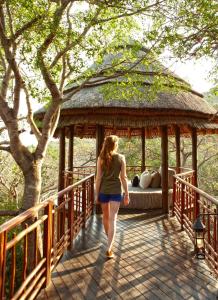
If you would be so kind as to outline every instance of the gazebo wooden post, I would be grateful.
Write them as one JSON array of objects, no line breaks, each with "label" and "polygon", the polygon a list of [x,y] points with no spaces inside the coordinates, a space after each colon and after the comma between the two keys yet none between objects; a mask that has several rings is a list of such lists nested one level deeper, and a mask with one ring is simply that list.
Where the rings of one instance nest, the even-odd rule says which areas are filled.
[{"label": "gazebo wooden post", "polygon": [[165,213],[167,213],[169,212],[168,201],[168,130],[166,125],[164,125],[160,127],[161,131],[161,151],[162,155],[161,174],[162,193],[163,212]]},{"label": "gazebo wooden post", "polygon": [[[64,187],[64,180],[65,162],[65,128],[61,128],[60,130],[59,147],[59,176],[58,187],[58,191],[62,190]],[[64,232],[64,214],[63,210],[59,210],[58,212],[57,221],[58,225],[57,227],[58,233],[57,231],[58,241],[59,241]],[[63,202],[63,198],[59,196],[58,201],[58,205],[59,205]]]},{"label": "gazebo wooden post", "polygon": [[[192,148],[192,168],[194,171],[193,185],[197,187],[198,186],[197,179],[198,178],[197,173],[197,132],[196,128],[192,128],[191,130]],[[199,197],[197,193],[196,192],[195,203],[195,217],[197,217],[199,213],[199,206],[198,199]]]},{"label": "gazebo wooden post", "polygon": [[74,148],[74,125],[71,125],[69,128],[69,141],[68,158],[68,169],[71,173],[72,171],[70,178],[70,183],[73,183],[73,164]]},{"label": "gazebo wooden post", "polygon": [[100,125],[96,125],[96,162],[97,160],[97,159],[100,153],[104,139],[104,126]]},{"label": "gazebo wooden post", "polygon": [[175,127],[175,136],[176,152],[176,173],[179,173],[180,172],[181,164],[180,148],[180,128],[177,124]]},{"label": "gazebo wooden post", "polygon": [[140,153],[142,153],[141,166],[141,172],[145,171],[145,130],[144,126],[141,130],[141,148],[142,152]]},{"label": "gazebo wooden post", "polygon": [[59,147],[59,174],[58,187],[58,191],[62,190],[64,187],[64,180],[65,162],[65,128],[61,128],[60,130]]},{"label": "gazebo wooden post", "polygon": [[[100,153],[104,139],[104,126],[100,125],[96,125],[96,165],[97,163],[97,159]],[[96,207],[96,214],[100,214],[101,212],[101,208],[99,204],[97,204]]]}]

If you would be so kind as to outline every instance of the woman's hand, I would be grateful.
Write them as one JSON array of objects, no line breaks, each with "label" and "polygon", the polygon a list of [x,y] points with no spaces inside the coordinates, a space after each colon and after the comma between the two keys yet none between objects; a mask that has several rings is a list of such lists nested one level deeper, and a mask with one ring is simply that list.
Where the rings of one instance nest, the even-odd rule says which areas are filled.
[{"label": "woman's hand", "polygon": [[127,206],[128,205],[130,201],[129,196],[129,194],[124,194],[124,205]]}]

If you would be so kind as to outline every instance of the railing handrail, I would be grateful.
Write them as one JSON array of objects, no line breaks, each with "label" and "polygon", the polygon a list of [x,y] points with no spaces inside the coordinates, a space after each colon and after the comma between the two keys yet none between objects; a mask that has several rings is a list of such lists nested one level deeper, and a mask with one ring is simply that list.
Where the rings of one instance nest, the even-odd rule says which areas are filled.
[{"label": "railing handrail", "polygon": [[10,230],[15,226],[22,223],[27,219],[34,216],[39,210],[47,206],[49,202],[53,202],[52,199],[48,199],[44,201],[35,206],[30,208],[18,215],[7,221],[0,226],[0,233]]},{"label": "railing handrail", "polygon": [[174,177],[177,176],[179,177],[184,176],[191,174],[192,174],[196,171],[190,169],[190,170],[182,173],[178,173],[174,175]]},{"label": "railing handrail", "polygon": [[47,206],[47,205],[50,201],[53,202],[55,201],[52,199],[56,197],[56,195],[59,197],[63,196],[63,194],[70,192],[72,189],[81,184],[93,176],[95,174],[90,174],[92,175],[87,176],[79,181],[69,186],[63,190],[59,192],[55,195],[55,194],[49,199],[43,201],[33,207],[28,209],[20,214],[7,221],[0,226],[0,233],[10,230],[17,225],[22,223],[27,219],[34,216],[39,210]]},{"label": "railing handrail", "polygon": [[82,179],[75,183],[71,185],[70,185],[64,189],[57,193],[58,198],[59,197],[63,196],[63,194],[70,192],[72,189],[79,185],[80,185],[87,180],[94,176],[94,172],[93,174],[91,174]]},{"label": "railing handrail", "polygon": [[214,203],[212,204],[218,205],[218,200],[215,198],[209,195],[209,194],[198,188],[181,178],[180,177],[181,175],[188,174],[186,173],[179,173],[181,174],[177,174],[173,176],[182,183],[186,185],[191,188],[198,193],[198,194],[203,196],[212,202]]}]

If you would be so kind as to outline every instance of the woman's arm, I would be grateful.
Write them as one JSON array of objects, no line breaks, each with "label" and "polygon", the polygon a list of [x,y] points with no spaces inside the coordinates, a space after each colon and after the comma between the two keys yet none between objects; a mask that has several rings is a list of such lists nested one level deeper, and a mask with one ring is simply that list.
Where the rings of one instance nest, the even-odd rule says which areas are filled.
[{"label": "woman's arm", "polygon": [[97,170],[96,174],[95,187],[95,198],[97,204],[99,202],[98,199],[100,187],[102,175],[102,171],[100,158],[98,158],[97,163]]},{"label": "woman's arm", "polygon": [[129,203],[129,197],[128,186],[126,170],[126,163],[125,158],[123,155],[122,157],[121,173],[120,176],[121,181],[124,191],[124,205],[128,205]]}]

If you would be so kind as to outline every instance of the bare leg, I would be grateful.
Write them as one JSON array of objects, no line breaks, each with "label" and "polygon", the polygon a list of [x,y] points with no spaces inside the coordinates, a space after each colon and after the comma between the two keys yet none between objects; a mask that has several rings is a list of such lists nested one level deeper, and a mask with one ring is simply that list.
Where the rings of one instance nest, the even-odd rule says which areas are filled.
[{"label": "bare leg", "polygon": [[120,202],[114,201],[110,201],[110,205],[109,222],[108,239],[108,251],[110,251],[111,250],[113,245],[114,239],[116,232],[116,224],[117,216],[120,204]]},{"label": "bare leg", "polygon": [[103,223],[106,235],[108,236],[109,224],[109,212],[110,204],[108,203],[101,203],[101,205],[103,216]]}]

